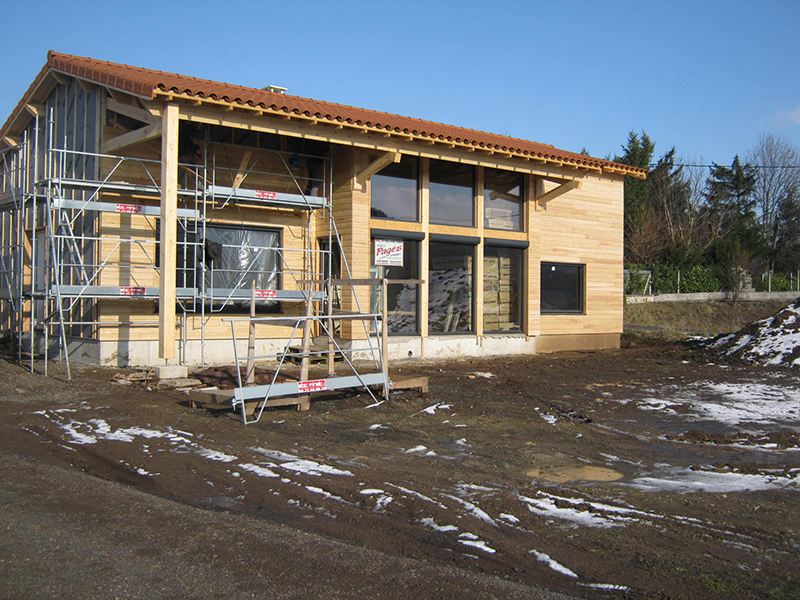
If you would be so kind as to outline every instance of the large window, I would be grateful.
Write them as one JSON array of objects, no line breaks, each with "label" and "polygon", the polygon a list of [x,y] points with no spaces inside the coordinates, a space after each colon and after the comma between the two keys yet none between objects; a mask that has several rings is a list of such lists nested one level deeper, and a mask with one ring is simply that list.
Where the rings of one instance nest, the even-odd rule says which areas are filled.
[{"label": "large window", "polygon": [[430,255],[429,266],[429,333],[462,333],[471,332],[473,328],[473,269],[475,246],[451,243],[437,243],[431,242],[429,248]]},{"label": "large window", "polygon": [[[212,225],[207,225],[206,236],[203,252],[203,258],[206,270],[205,285],[207,293],[213,291],[215,305],[225,302],[225,307],[243,310],[249,309],[249,300],[225,301],[231,294],[225,290],[240,289],[249,290],[255,281],[256,290],[277,290],[280,286],[280,272],[278,250],[280,243],[280,231],[268,229],[250,229]],[[262,308],[276,309],[278,305],[277,301],[260,299],[256,305]]]},{"label": "large window", "polygon": [[430,208],[430,223],[469,227],[475,227],[474,210],[474,168],[470,165],[430,159],[430,168],[429,198]]},{"label": "large window", "polygon": [[583,265],[543,262],[541,266],[541,313],[584,313],[585,266]]},{"label": "large window", "polygon": [[418,165],[419,159],[415,157],[404,155],[399,163],[392,163],[371,177],[371,217],[376,218],[415,222],[419,221]]},{"label": "large window", "polygon": [[[415,284],[390,284],[387,287],[388,330],[390,334],[401,335],[415,335],[419,333],[418,324],[419,286]],[[372,278],[391,279],[419,279],[419,241],[404,239],[390,240],[402,248],[402,264],[388,265],[372,265]],[[373,287],[371,297],[371,311],[375,313],[381,312],[381,288]],[[374,248],[375,240],[373,240],[373,263],[375,255]]]},{"label": "large window", "polygon": [[486,168],[484,172],[484,228],[515,231],[522,231],[522,203],[523,176],[514,172],[490,168]]},{"label": "large window", "polygon": [[521,295],[521,278],[522,250],[517,248],[511,248],[486,246],[484,249],[483,273],[483,320],[485,332],[512,332],[521,331],[522,302]]}]

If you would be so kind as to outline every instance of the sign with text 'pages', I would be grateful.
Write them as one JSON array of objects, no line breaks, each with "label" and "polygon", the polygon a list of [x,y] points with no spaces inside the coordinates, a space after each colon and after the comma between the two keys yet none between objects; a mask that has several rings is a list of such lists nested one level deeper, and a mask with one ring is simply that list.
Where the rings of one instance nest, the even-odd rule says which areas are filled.
[{"label": "sign with text 'pages'", "polygon": [[402,240],[374,239],[374,264],[377,266],[396,266],[403,267],[403,254],[404,244]]}]

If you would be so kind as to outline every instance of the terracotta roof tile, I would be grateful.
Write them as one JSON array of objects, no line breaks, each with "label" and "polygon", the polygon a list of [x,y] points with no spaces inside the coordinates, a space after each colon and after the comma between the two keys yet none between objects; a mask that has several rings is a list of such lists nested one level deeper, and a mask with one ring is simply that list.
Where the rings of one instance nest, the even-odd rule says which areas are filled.
[{"label": "terracotta roof tile", "polygon": [[[403,116],[258,89],[201,79],[49,51],[47,64],[29,90],[28,96],[50,68],[150,99],[162,94],[170,93],[262,109],[267,111],[294,115],[342,124],[356,125],[382,131],[503,152],[515,155],[595,168],[611,168],[642,177],[646,171],[612,162],[558,149],[550,145]],[[22,100],[4,126],[4,132],[23,105]]]}]

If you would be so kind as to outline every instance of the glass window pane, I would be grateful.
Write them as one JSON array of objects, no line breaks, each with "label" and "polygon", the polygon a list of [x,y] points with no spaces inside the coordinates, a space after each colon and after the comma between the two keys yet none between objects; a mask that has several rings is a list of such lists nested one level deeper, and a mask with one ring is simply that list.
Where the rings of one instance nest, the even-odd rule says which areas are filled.
[{"label": "glass window pane", "polygon": [[429,275],[429,332],[434,333],[472,332],[473,278],[474,246],[443,243],[430,243]]},{"label": "glass window pane", "polygon": [[483,305],[484,331],[489,332],[512,331],[521,331],[522,302],[521,297],[521,276],[522,250],[512,248],[490,247],[486,246],[484,250],[484,279],[483,283],[484,295]]},{"label": "glass window pane", "polygon": [[430,222],[437,224],[470,227],[474,227],[474,170],[473,166],[450,162],[431,159],[430,164],[430,182],[429,186]]},{"label": "glass window pane", "polygon": [[[389,333],[399,335],[414,335],[419,333],[418,324],[419,286],[412,284],[387,284],[387,301]],[[419,241],[403,240],[403,266],[372,266],[372,277],[391,279],[419,279]],[[371,311],[375,313],[381,312],[380,288],[373,286],[371,296]]]},{"label": "glass window pane", "polygon": [[371,217],[376,218],[415,222],[419,221],[418,200],[418,158],[404,155],[399,163],[392,163],[371,177]]},{"label": "glass window pane", "polygon": [[484,172],[484,224],[485,228],[518,231],[522,231],[522,200],[523,178],[520,174],[510,171],[487,168]]},{"label": "glass window pane", "polygon": [[584,266],[556,263],[542,263],[541,274],[541,313],[580,313],[584,311]]}]

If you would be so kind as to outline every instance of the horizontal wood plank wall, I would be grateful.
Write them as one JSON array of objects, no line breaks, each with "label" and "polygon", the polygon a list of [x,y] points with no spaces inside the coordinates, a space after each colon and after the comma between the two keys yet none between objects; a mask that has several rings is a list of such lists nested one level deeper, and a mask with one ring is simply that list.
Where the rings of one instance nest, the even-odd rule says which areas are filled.
[{"label": "horizontal wood plank wall", "polygon": [[[100,234],[103,239],[99,245],[98,256],[100,260],[107,258],[110,266],[101,275],[97,285],[149,287],[158,286],[158,275],[153,263],[157,254],[157,218],[134,214],[100,213]],[[281,229],[283,256],[281,289],[299,290],[295,279],[302,278],[309,259],[306,251],[310,235],[315,235],[314,231],[309,232],[307,214],[303,211],[275,208],[229,204],[223,209],[218,201],[215,207],[211,206],[207,213],[207,225]],[[100,300],[99,317],[101,323],[99,340],[153,341],[158,339],[156,303],[151,300],[112,300]],[[231,335],[230,325],[222,319],[248,314],[211,313],[207,310],[205,318],[205,335],[207,340],[229,340]],[[297,193],[286,184],[287,178],[261,174],[249,176],[242,182],[242,187]],[[145,171],[134,162],[120,164],[109,180],[152,185]],[[231,185],[230,175],[241,166],[245,148],[227,148],[220,166],[230,167],[230,171],[220,170],[222,181],[216,181],[221,185]],[[140,195],[123,195],[111,192],[100,199],[107,202],[157,206],[159,199]],[[179,321],[186,318],[186,337],[191,340],[201,339],[202,315],[198,314],[178,314]],[[286,338],[292,329],[284,326],[259,326],[258,336],[265,338]],[[283,302],[280,313],[289,316],[303,315],[305,311],[303,303]],[[260,157],[256,169],[272,170],[278,174],[287,170],[282,165]],[[145,145],[138,145],[136,155],[141,158],[159,159],[158,153]],[[195,184],[191,174],[185,171],[179,175],[179,185],[193,188]],[[237,324],[237,337],[247,337],[247,324]],[[118,163],[112,159],[106,159],[104,176]],[[179,202],[180,208],[195,208],[191,202]],[[154,181],[159,183],[159,172],[153,171]],[[254,150],[250,162],[254,161],[260,151]],[[134,326],[110,324],[132,322]],[[119,243],[119,239],[136,241]],[[264,157],[275,155],[266,152]]]},{"label": "horizontal wood plank wall", "polygon": [[[623,291],[623,186],[621,177],[601,177],[590,175],[585,178],[581,189],[571,191],[540,206],[534,204],[536,213],[531,216],[531,225],[537,239],[538,258],[531,253],[532,263],[529,268],[531,283],[538,289],[540,285],[539,265],[541,261],[585,264],[585,315],[540,315],[538,334],[546,335],[620,333],[622,329]],[[540,306],[538,293],[531,293],[531,313],[538,312]],[[544,181],[540,192],[548,191],[556,185]]]}]

